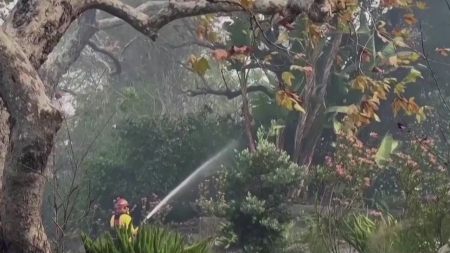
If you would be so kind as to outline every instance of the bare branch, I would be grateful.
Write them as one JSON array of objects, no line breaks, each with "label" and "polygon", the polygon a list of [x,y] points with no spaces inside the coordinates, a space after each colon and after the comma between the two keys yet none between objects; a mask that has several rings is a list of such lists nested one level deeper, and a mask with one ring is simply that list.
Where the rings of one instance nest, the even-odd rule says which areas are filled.
[{"label": "bare branch", "polygon": [[[72,21],[77,18],[80,14],[88,9],[100,9],[123,20],[140,32],[152,39],[156,39],[158,30],[167,24],[177,19],[194,16],[222,12],[244,11],[239,3],[232,0],[227,1],[219,0],[212,1],[202,0],[181,2],[170,0],[168,5],[160,10],[154,16],[148,16],[140,9],[134,8],[117,0],[80,0],[64,1],[63,4],[58,0],[37,1],[32,5],[33,19],[29,19],[30,1],[20,0],[11,12],[10,16],[3,26],[6,33],[15,39],[21,46],[25,54],[37,70],[45,61],[68,28]],[[248,11],[252,13],[270,14],[279,13],[287,8],[295,8],[295,13],[301,11],[308,12],[308,16],[317,22],[326,21],[338,6],[330,6],[324,7],[324,0],[301,0],[297,1],[287,0],[257,0],[252,8]]]},{"label": "bare branch", "polygon": [[122,55],[132,44],[132,43],[136,41],[138,37],[136,35],[134,38],[129,41],[129,42],[125,44],[123,48],[121,50],[119,54],[120,55]]},{"label": "bare branch", "polygon": [[[105,30],[113,28],[126,24],[122,19],[115,17],[113,18],[103,19],[97,21],[97,28],[101,30]],[[146,13],[152,10],[159,10],[161,9],[169,3],[166,1],[149,1],[145,3],[144,3],[137,7],[136,6],[136,10],[142,12]]]},{"label": "bare branch", "polygon": [[256,68],[266,69],[272,72],[277,73],[278,73],[289,70],[289,65],[285,64],[286,65],[279,65],[271,63],[261,62],[253,62],[243,66],[243,69],[258,69]]},{"label": "bare branch", "polygon": [[[227,12],[244,11],[238,2],[217,0],[213,1],[200,0],[196,1],[189,1],[183,2],[174,0],[170,0],[168,6],[164,7],[156,14],[152,16],[148,16],[141,11],[131,7],[117,0],[97,0],[89,2],[88,8],[94,8],[102,10],[123,20],[142,33],[154,40],[157,38],[157,31],[167,24],[177,19],[194,16],[222,12]],[[280,0],[259,0],[254,3],[253,7],[250,11],[253,13],[268,14],[278,13],[286,9],[288,2],[290,2],[290,7],[295,9],[296,14],[302,11],[306,12],[310,11],[315,13],[307,13],[312,16],[316,22],[324,21],[329,17],[332,12],[331,7],[336,8],[336,6],[323,7],[324,0],[317,0],[316,4],[314,0],[304,0],[296,1],[292,5],[292,1]]]},{"label": "bare branch", "polygon": [[74,91],[70,89],[64,88],[59,88],[57,92],[55,94],[55,98],[59,99],[60,98],[61,98],[64,93],[67,93],[75,97],[78,95],[77,92]]},{"label": "bare branch", "polygon": [[208,41],[204,40],[196,39],[192,39],[191,41],[185,42],[178,45],[172,45],[168,43],[165,43],[167,46],[173,49],[181,48],[182,47],[195,45],[211,49],[211,50],[222,49],[227,49],[226,45],[219,43],[212,43]]},{"label": "bare branch", "polygon": [[[211,88],[204,87],[196,90],[188,90],[186,91],[187,95],[193,97],[201,95],[211,95],[224,96],[228,98],[226,99],[233,99],[237,97],[242,95],[242,93],[241,89],[234,90],[224,89],[220,90],[216,90]],[[258,92],[262,92],[268,96],[272,98],[273,94],[269,89],[268,87],[261,85],[255,85],[253,86],[249,86],[247,89],[247,93]]]},{"label": "bare branch", "polygon": [[109,74],[112,76],[116,75],[121,74],[122,70],[120,61],[117,58],[114,54],[103,47],[97,45],[92,41],[90,41],[86,44],[89,46],[94,50],[107,56],[113,61],[115,66],[115,70],[110,72]]},{"label": "bare branch", "polygon": [[[39,74],[42,80],[54,91],[62,76],[67,72],[70,67],[78,58],[84,48],[95,33],[99,30],[113,28],[125,24],[125,22],[118,18],[112,18],[96,21],[96,10],[88,10],[79,17],[78,22],[78,26],[74,32],[70,39],[66,40],[65,43],[51,53],[39,71]],[[162,1],[149,1],[137,7],[136,10],[144,12],[148,12],[150,10],[155,10],[168,3]],[[116,70],[112,74],[119,69],[116,63]]]}]

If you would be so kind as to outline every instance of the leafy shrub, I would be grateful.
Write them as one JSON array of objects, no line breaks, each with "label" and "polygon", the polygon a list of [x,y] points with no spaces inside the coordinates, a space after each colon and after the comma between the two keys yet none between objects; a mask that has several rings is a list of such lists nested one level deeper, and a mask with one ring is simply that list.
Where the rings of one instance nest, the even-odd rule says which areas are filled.
[{"label": "leafy shrub", "polygon": [[303,175],[301,168],[291,161],[286,153],[277,149],[275,145],[269,142],[265,137],[262,128],[258,132],[258,146],[256,152],[251,153],[246,149],[237,155],[235,165],[224,167],[219,171],[216,181],[217,196],[213,199],[204,194],[197,203],[204,211],[226,220],[221,229],[220,235],[216,241],[218,245],[243,249],[247,252],[257,252],[261,253],[270,252],[283,244],[285,231],[290,227],[293,220],[288,208],[288,191],[297,184]]},{"label": "leafy shrub", "polygon": [[403,218],[411,225],[405,232],[409,238],[416,243],[418,252],[435,252],[446,243],[448,238],[450,238],[450,220],[448,214],[450,211],[450,181],[449,172],[446,160],[441,159],[446,155],[441,154],[431,138],[420,140],[414,140],[406,143],[405,148],[408,154],[400,152],[392,156],[392,165],[396,171],[398,184],[400,188],[401,198],[404,204],[405,213]]},{"label": "leafy shrub", "polygon": [[376,162],[378,149],[366,146],[354,136],[345,134],[341,132],[337,134],[335,145],[335,150],[333,156],[326,156],[324,165],[319,165],[312,169],[312,173],[308,174],[308,182],[321,182],[325,187],[325,196],[316,196],[324,203],[333,202],[333,205],[345,206],[349,208],[364,206],[365,198],[367,192],[372,186],[378,176],[385,171],[385,168],[378,166]]},{"label": "leafy shrub", "polygon": [[[317,207],[315,216],[309,221],[308,232],[302,236],[312,247],[311,252],[334,252],[341,239],[361,253],[384,252],[414,253],[423,252],[429,253],[435,252],[446,243],[446,239],[450,237],[450,232],[447,228],[450,220],[447,215],[450,211],[450,179],[446,165],[439,159],[441,155],[431,139],[427,139],[403,142],[402,149],[385,158],[384,166],[379,166],[380,153],[384,152],[383,144],[378,148],[370,147],[371,142],[364,146],[357,138],[338,134],[334,155],[326,158],[327,162],[322,166],[317,166],[309,176],[311,181],[319,179],[325,186],[325,196],[317,196],[322,205],[327,205],[326,212]],[[385,182],[380,182],[380,176],[388,172],[392,175],[392,184],[388,185],[390,197],[398,201],[394,205],[381,205],[383,199],[373,200],[371,193],[382,192],[386,187]],[[366,208],[374,201],[376,209],[367,214],[349,215],[356,208]],[[372,144],[377,140],[376,134],[372,134]],[[396,216],[385,218],[388,211]]]},{"label": "leafy shrub", "polygon": [[180,236],[176,233],[157,227],[141,226],[138,231],[135,237],[133,237],[130,227],[128,229],[124,227],[116,229],[115,234],[117,235],[114,240],[113,237],[108,231],[94,241],[87,236],[86,234],[82,233],[82,237],[83,245],[87,253],[206,253],[210,252],[210,238],[189,246],[186,246]]}]

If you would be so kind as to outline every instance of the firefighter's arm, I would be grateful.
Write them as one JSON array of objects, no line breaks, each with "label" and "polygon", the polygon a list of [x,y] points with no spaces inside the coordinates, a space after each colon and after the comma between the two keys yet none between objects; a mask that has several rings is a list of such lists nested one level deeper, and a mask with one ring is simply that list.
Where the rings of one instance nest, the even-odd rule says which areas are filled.
[{"label": "firefighter's arm", "polygon": [[138,229],[138,227],[134,228],[132,221],[132,219],[130,215],[123,215],[123,217],[124,221],[123,219],[124,224],[128,225],[126,226],[131,226],[132,232],[134,234],[136,234]]}]

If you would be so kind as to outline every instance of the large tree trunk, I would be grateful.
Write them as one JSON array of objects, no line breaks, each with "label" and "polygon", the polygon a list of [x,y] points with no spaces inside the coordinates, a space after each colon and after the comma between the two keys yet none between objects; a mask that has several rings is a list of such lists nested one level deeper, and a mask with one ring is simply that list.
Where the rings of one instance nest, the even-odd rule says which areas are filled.
[{"label": "large tree trunk", "polygon": [[1,80],[0,93],[10,117],[6,124],[10,131],[3,178],[3,189],[1,211],[4,246],[8,252],[50,252],[50,248],[42,225],[41,216],[42,197],[46,182],[44,174],[48,157],[51,151],[56,131],[59,129],[62,119],[60,112],[52,106],[50,99],[46,96],[44,85],[28,59],[16,42],[0,30],[0,76]]}]

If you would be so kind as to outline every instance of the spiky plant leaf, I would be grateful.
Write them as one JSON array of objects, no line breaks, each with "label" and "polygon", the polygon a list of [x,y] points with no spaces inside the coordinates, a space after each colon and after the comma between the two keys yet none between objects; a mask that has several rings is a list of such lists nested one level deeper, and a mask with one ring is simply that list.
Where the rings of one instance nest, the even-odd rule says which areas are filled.
[{"label": "spiky plant leaf", "polygon": [[211,238],[208,238],[193,245],[189,246],[185,245],[180,235],[164,228],[159,227],[141,226],[134,237],[130,226],[127,228],[123,227],[116,229],[114,238],[108,231],[93,242],[86,234],[82,233],[81,235],[84,246],[87,253],[211,253],[210,246]]}]

